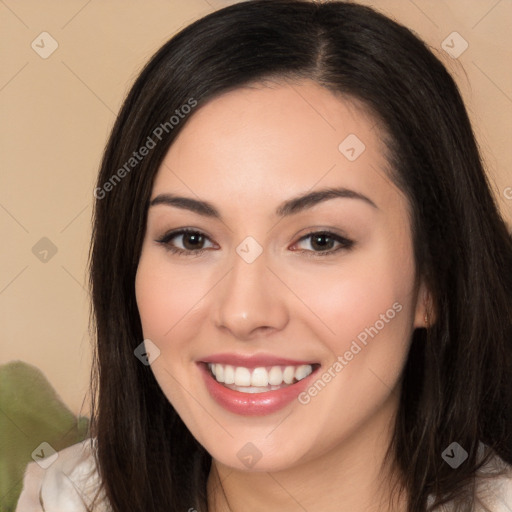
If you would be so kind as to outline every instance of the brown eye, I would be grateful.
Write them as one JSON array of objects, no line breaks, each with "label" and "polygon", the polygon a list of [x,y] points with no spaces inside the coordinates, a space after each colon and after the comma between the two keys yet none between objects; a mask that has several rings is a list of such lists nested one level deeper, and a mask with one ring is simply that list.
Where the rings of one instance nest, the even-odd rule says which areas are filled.
[{"label": "brown eye", "polygon": [[[168,233],[156,242],[165,246],[165,248],[174,253],[197,256],[206,250],[204,246],[205,242],[210,239],[199,231],[187,229],[182,229]],[[181,247],[175,245],[176,239]],[[181,244],[179,242],[181,237]]]},{"label": "brown eye", "polygon": [[[300,252],[306,252],[313,256],[319,256],[330,255],[344,249],[349,249],[353,247],[354,243],[353,241],[331,232],[312,232],[300,239],[299,243],[306,240],[310,240],[309,244],[312,249],[306,249]],[[339,244],[337,248],[333,248],[335,244]]]},{"label": "brown eye", "polygon": [[182,235],[182,241],[184,248],[190,250],[194,250],[202,248],[204,241],[204,236],[198,233],[186,233]]},{"label": "brown eye", "polygon": [[311,236],[311,246],[314,248],[318,248],[322,251],[326,249],[332,249],[333,245],[334,245],[335,241],[334,239],[325,234],[316,234]]}]

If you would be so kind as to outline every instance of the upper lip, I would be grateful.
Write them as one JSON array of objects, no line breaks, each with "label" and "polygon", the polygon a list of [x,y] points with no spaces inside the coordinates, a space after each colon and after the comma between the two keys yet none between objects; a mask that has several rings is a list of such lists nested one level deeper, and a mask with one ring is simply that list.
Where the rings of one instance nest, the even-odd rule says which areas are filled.
[{"label": "upper lip", "polygon": [[269,354],[262,353],[258,354],[248,355],[229,353],[221,353],[208,356],[200,360],[200,362],[207,363],[211,363],[226,364],[239,367],[251,368],[273,366],[290,366],[311,365],[318,364],[317,362],[304,360],[300,361],[287,358],[279,357]]}]

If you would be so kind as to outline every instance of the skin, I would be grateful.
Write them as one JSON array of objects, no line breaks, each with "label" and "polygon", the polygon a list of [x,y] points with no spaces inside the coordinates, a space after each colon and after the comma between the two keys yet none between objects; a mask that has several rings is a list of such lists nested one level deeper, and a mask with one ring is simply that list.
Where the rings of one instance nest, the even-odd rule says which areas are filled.
[{"label": "skin", "polygon": [[[136,280],[136,295],[145,338],[153,341],[162,352],[151,366],[158,383],[191,432],[214,458],[207,487],[211,511],[368,511],[389,510],[384,502],[389,496],[388,473],[381,468],[398,404],[400,379],[414,328],[424,327],[427,290],[415,273],[408,199],[389,179],[382,133],[374,119],[357,102],[338,96],[306,79],[296,84],[285,81],[251,85],[216,97],[193,114],[173,144],[156,176],[151,198],[168,193],[209,201],[222,214],[222,221],[163,203],[149,208],[147,228]],[[259,417],[246,417],[226,411],[209,397],[195,362],[220,352],[251,354],[263,352],[301,360],[317,360],[325,371],[348,350],[356,336],[377,322],[397,302],[402,308],[306,406],[295,401],[275,413]],[[276,207],[290,198],[327,187],[344,187],[365,195],[375,206],[356,198],[333,198],[293,215],[282,218],[275,215]],[[198,256],[173,254],[159,241],[170,230],[187,227],[197,229],[208,238],[196,247],[208,249]],[[315,256],[323,250],[311,238],[299,240],[308,233],[326,230],[353,240],[355,245],[332,253],[341,245],[334,241],[324,249],[332,254]],[[355,134],[367,147],[355,161],[349,161],[337,147],[350,134]],[[248,235],[256,239],[264,252],[250,265],[235,250]],[[236,455],[248,441],[257,447],[262,457],[252,468],[247,468]],[[169,244],[193,252],[189,236],[176,236]],[[392,509],[405,510],[403,502]]]}]

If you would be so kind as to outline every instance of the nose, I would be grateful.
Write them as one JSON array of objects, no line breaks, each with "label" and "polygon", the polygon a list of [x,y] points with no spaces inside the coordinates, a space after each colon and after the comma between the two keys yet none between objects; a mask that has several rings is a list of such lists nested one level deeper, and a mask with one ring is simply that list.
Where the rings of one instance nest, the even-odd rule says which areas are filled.
[{"label": "nose", "polygon": [[250,341],[283,329],[289,321],[289,316],[286,301],[286,288],[283,283],[268,266],[264,251],[254,262],[248,263],[236,254],[233,259],[233,266],[231,270],[218,286],[218,290],[215,300],[215,323],[216,327],[229,333],[233,338],[243,341]]}]

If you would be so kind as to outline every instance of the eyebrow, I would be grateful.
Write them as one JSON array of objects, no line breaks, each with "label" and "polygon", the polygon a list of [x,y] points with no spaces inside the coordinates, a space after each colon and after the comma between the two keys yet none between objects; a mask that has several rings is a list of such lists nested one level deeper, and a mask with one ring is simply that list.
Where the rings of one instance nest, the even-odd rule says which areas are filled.
[{"label": "eyebrow", "polygon": [[[301,212],[325,201],[337,198],[341,198],[361,200],[372,207],[378,209],[377,205],[370,199],[364,195],[355,191],[344,188],[327,188],[308,193],[285,201],[275,210],[275,216],[284,217],[296,214]],[[165,193],[157,196],[150,201],[150,207],[158,205],[166,205],[188,210],[203,216],[214,218],[220,220],[221,216],[218,210],[209,202],[181,196]]]}]

